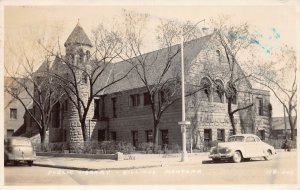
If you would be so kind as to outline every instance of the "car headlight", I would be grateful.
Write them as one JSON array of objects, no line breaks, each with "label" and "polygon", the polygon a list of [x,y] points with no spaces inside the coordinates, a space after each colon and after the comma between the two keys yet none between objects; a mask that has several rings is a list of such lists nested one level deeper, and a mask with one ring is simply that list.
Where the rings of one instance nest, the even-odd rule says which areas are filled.
[{"label": "car headlight", "polygon": [[227,153],[231,152],[231,149],[230,148],[226,148],[225,151]]}]

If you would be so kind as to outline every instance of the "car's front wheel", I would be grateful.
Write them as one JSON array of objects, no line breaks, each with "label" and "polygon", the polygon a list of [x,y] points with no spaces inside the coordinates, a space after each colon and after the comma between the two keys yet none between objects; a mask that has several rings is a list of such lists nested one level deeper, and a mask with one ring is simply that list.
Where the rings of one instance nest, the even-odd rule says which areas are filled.
[{"label": "car's front wheel", "polygon": [[240,152],[239,151],[235,151],[232,157],[232,161],[235,163],[237,163],[241,162],[242,158],[242,156]]},{"label": "car's front wheel", "polygon": [[271,160],[272,158],[272,154],[271,150],[268,150],[266,156],[264,156],[264,159],[267,160]]}]

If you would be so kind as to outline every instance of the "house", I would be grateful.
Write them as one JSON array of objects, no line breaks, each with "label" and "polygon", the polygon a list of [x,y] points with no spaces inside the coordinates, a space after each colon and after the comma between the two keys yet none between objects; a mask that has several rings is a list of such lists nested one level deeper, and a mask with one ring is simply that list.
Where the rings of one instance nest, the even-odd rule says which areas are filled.
[{"label": "house", "polygon": [[[24,82],[26,83],[25,79],[8,77],[4,77],[4,100],[5,104],[4,109],[4,136],[12,136],[24,123],[24,116],[26,111],[24,107],[19,100],[16,99],[13,95],[14,93],[18,95],[24,104],[25,106],[29,106],[32,102],[32,100],[28,94],[28,93],[24,91],[20,91],[20,88],[18,88],[18,85],[15,79],[19,81],[20,82]],[[33,89],[32,85],[29,85],[29,83],[27,83],[30,91],[34,90]]]},{"label": "house", "polygon": [[[186,115],[191,124],[187,132],[187,144],[200,149],[210,146],[211,141],[224,141],[232,132],[227,112],[227,100],[223,89],[228,80],[228,67],[223,53],[216,42],[214,33],[185,43],[184,46],[186,71],[185,72],[187,92],[198,86],[203,87],[186,98]],[[153,118],[149,101],[149,95],[144,86],[138,78],[135,72],[131,72],[127,77],[104,91],[95,98],[87,116],[87,128],[88,139],[96,141],[110,140],[131,142],[135,146],[144,142],[151,142],[153,138]],[[247,105],[254,104],[247,109],[235,113],[235,122],[238,133],[253,133],[258,134],[264,139],[269,137],[270,131],[270,96],[268,91],[253,89],[251,84],[244,74],[238,64],[234,72],[242,78],[235,88],[235,98],[232,105],[234,109]],[[52,124],[49,130],[49,142],[68,142],[72,145],[82,142],[82,133],[76,108],[67,97],[58,102],[52,114]],[[77,66],[91,69],[90,51],[94,47],[82,28],[78,23],[65,43],[66,54],[64,58]],[[181,145],[181,130],[178,123],[181,119],[181,101],[175,101],[163,114],[159,124],[159,135],[158,144],[163,145]],[[156,63],[153,68],[148,70],[150,77],[148,83],[152,85],[162,70],[161,63],[166,58],[168,52],[177,52],[181,45],[174,45],[170,49],[164,48],[143,55],[151,62],[155,59]],[[127,61],[113,64],[104,76],[109,80],[117,74],[128,71],[131,67]],[[179,53],[174,58],[165,79],[179,76],[181,58]],[[82,79],[78,85],[82,96],[86,99],[90,88],[82,72],[77,72],[78,78]],[[52,67],[65,77],[69,76],[64,70],[64,64],[58,60],[54,60]],[[215,79],[207,78],[207,71],[215,71],[219,73]],[[93,86],[96,90],[103,86],[104,79],[102,78]],[[160,93],[155,96],[155,103],[163,101]]]},{"label": "house", "polygon": [[[273,139],[285,139],[286,137],[290,138],[291,133],[291,129],[288,118],[286,117],[273,117],[272,120],[271,131],[271,135]],[[297,125],[295,125],[295,133],[293,134],[297,135]]]}]

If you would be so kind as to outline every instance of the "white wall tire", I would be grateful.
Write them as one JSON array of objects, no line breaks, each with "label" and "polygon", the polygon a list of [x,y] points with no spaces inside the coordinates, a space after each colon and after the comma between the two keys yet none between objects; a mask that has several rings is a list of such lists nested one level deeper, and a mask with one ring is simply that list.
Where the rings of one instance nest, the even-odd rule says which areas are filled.
[{"label": "white wall tire", "polygon": [[235,163],[237,163],[241,162],[242,158],[242,156],[240,152],[239,151],[235,151],[232,157],[232,161]]}]

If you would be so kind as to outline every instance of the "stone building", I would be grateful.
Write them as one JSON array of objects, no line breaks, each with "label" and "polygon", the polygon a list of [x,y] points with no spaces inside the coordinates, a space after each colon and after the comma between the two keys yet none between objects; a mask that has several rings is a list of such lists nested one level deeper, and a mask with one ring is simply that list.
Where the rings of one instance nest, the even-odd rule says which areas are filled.
[{"label": "stone building", "polygon": [[[32,100],[28,94],[24,91],[20,91],[20,88],[15,80],[20,80],[20,82],[24,82],[24,79],[18,78],[5,77],[4,80],[4,104],[5,102],[4,111],[4,136],[12,136],[23,124],[24,126],[25,113],[26,111],[24,107],[11,93],[15,93],[19,95],[20,99],[22,99],[23,102],[25,106],[30,107],[32,104]],[[32,85],[28,85],[29,92],[30,91],[34,90]]]},{"label": "stone building", "polygon": [[[206,85],[206,87],[186,99],[186,110],[187,120],[191,120],[191,125],[188,130],[187,142],[200,149],[209,146],[212,141],[224,141],[232,132],[227,112],[227,101],[224,93],[217,90],[227,84],[228,78],[226,74],[228,70],[225,60],[224,54],[216,42],[214,33],[188,42],[184,46],[186,68],[185,75],[188,90],[197,86]],[[153,137],[153,122],[151,109],[148,100],[148,95],[144,86],[132,71],[129,76],[107,89],[95,98],[88,115],[87,133],[90,140],[99,141],[110,140],[131,142],[135,146],[143,142],[151,142]],[[233,108],[253,103],[252,107],[235,113],[235,121],[238,133],[254,133],[260,135],[263,139],[269,136],[270,111],[269,92],[252,88],[251,83],[245,77],[236,85],[236,97],[234,101]],[[68,98],[64,98],[56,106],[52,117],[52,126],[49,130],[49,142],[68,142],[72,144],[83,141],[77,110]],[[66,53],[65,58],[80,67],[91,69],[90,51],[93,45],[80,25],[77,25],[65,43]],[[181,145],[181,131],[178,123],[181,119],[181,101],[177,101],[164,112],[159,125],[159,145]],[[86,82],[82,72],[77,72],[78,78],[82,78],[79,84],[80,92],[85,98],[88,94],[90,87]],[[177,54],[172,61],[169,75],[170,77],[180,70],[180,54]],[[164,59],[167,52],[166,48],[147,53],[148,59]],[[115,63],[113,72],[117,73],[129,70],[130,65],[125,62]],[[63,75],[69,77],[59,60],[55,60],[51,66]],[[153,82],[161,67],[158,63],[151,72],[152,78],[149,82]],[[238,76],[244,76],[242,69],[238,66],[234,69]],[[217,73],[213,80],[207,75],[210,70]],[[171,46],[171,51],[178,49],[179,45]],[[92,87],[98,89],[102,81]],[[156,95],[156,102],[160,101],[160,97]],[[113,76],[107,74],[108,78]]]}]

